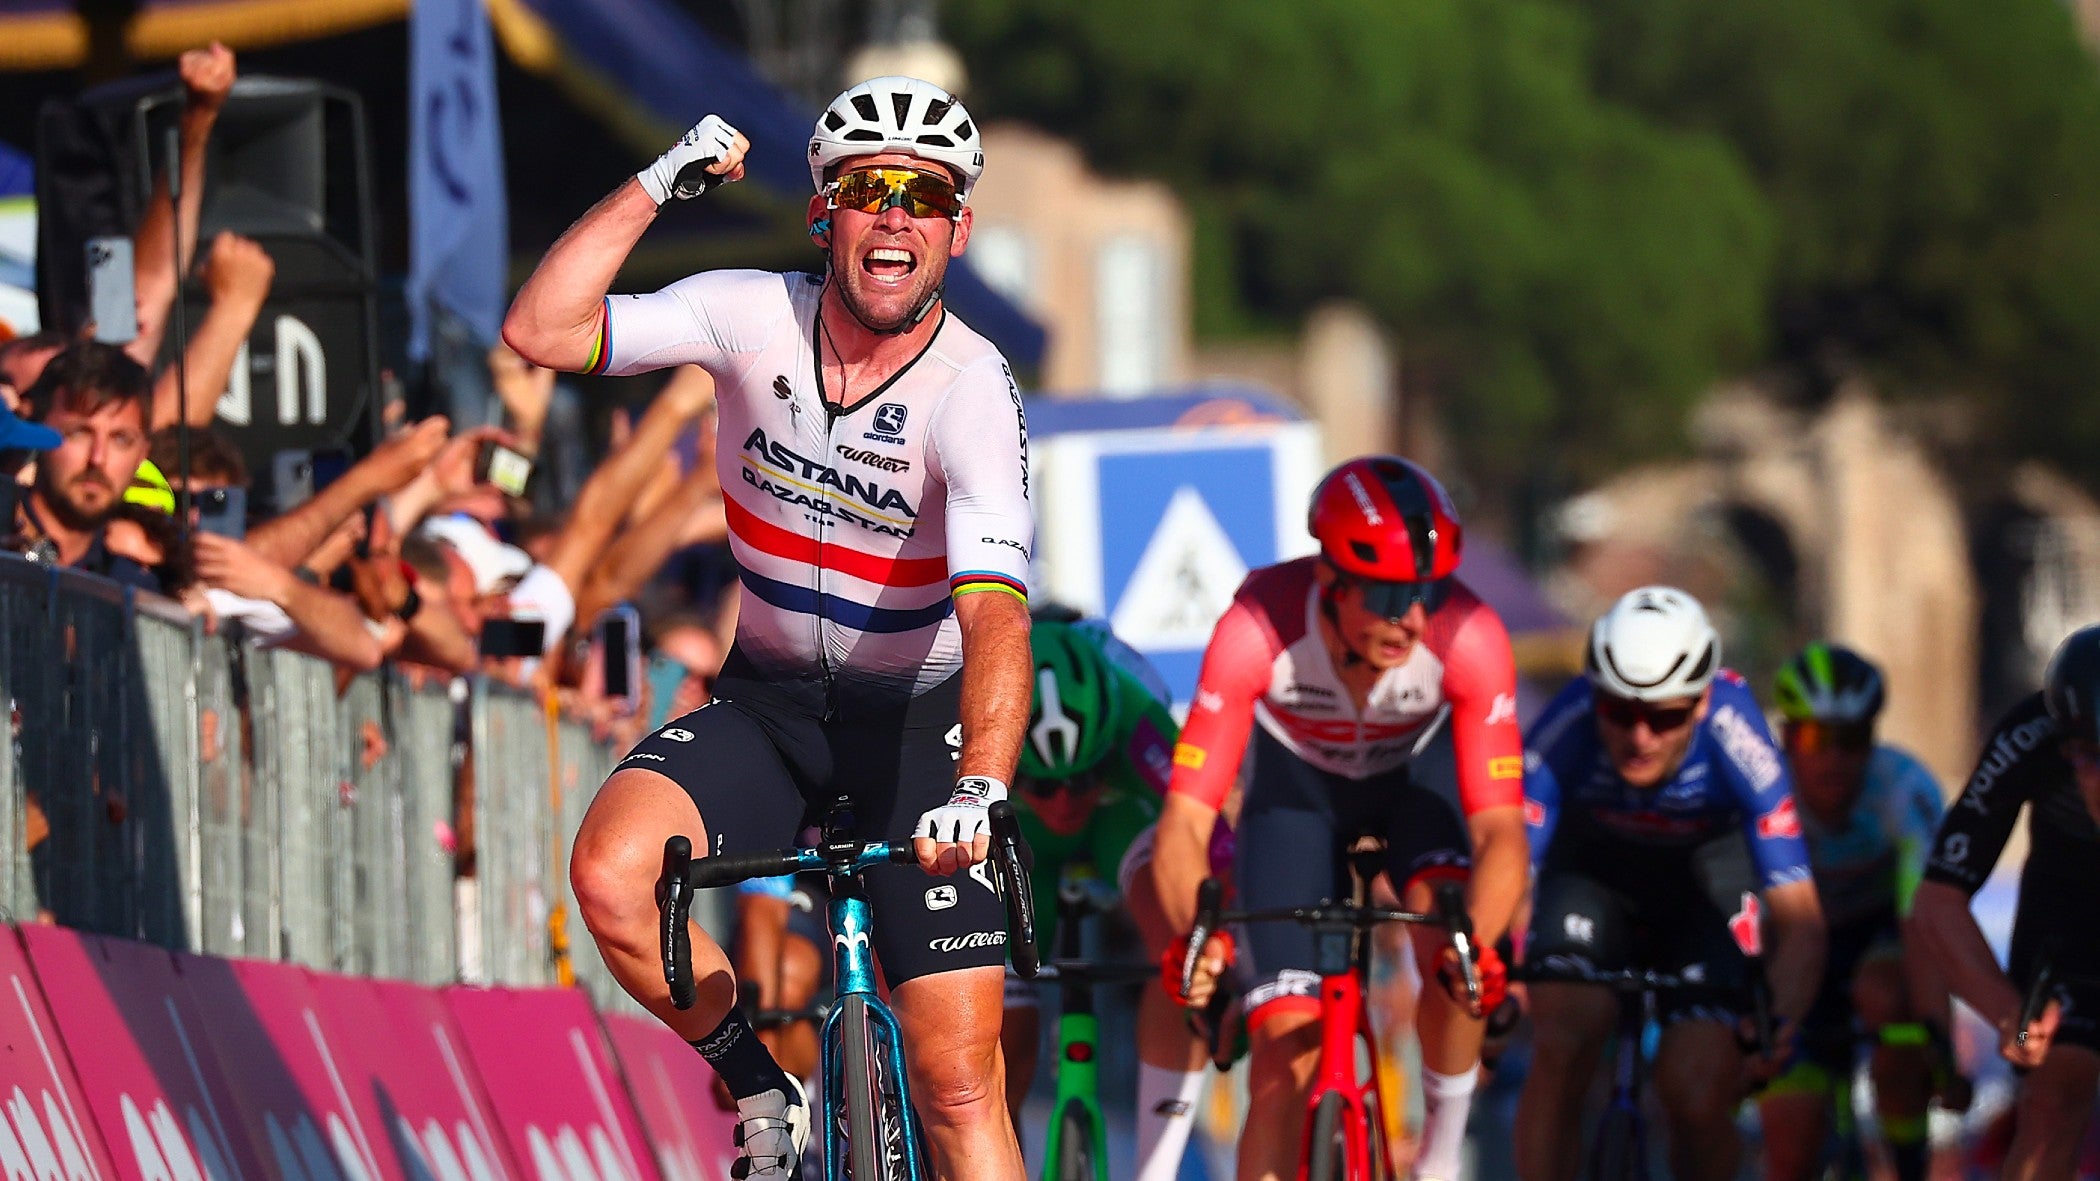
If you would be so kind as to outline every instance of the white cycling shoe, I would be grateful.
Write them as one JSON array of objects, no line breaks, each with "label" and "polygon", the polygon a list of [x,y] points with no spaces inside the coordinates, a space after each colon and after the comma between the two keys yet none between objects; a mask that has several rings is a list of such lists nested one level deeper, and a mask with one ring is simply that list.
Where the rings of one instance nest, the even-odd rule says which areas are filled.
[{"label": "white cycling shoe", "polygon": [[802,1082],[789,1075],[790,1094],[773,1089],[737,1102],[738,1122],[733,1136],[740,1156],[731,1166],[731,1177],[739,1181],[751,1178],[782,1180],[795,1177],[810,1135],[810,1115]]}]

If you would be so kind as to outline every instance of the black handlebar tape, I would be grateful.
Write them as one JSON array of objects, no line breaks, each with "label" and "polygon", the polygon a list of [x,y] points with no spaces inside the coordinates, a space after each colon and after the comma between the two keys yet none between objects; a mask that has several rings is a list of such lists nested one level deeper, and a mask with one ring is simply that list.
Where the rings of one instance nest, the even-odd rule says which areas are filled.
[{"label": "black handlebar tape", "polygon": [[1770,986],[1763,956],[1748,957],[1754,1028],[1760,1054],[1769,1055],[1781,1049],[1776,1044],[1776,1023],[1773,1011]]},{"label": "black handlebar tape", "polygon": [[1040,955],[1037,947],[1032,893],[1028,875],[1032,860],[1011,801],[1001,800],[990,804],[989,815],[992,836],[994,868],[998,875],[1007,912],[1009,932],[1009,955],[1016,972],[1024,979],[1034,979],[1040,969]]},{"label": "black handlebar tape", "polygon": [[1217,927],[1222,908],[1223,884],[1216,878],[1206,878],[1199,886],[1197,901],[1197,917],[1189,935],[1182,968],[1182,993],[1185,998],[1192,987],[1196,969],[1204,946]]},{"label": "black handlebar tape", "polygon": [[664,895],[661,911],[660,947],[663,973],[674,1007],[680,1010],[690,1009],[698,996],[693,975],[688,921],[693,889],[688,876],[692,850],[690,841],[685,835],[674,835],[665,842],[662,884]]},{"label": "black handlebar tape", "polygon": [[910,842],[901,842],[892,845],[890,850],[889,861],[893,863],[904,864],[916,863],[917,859],[913,846]]},{"label": "black handlebar tape", "polygon": [[779,851],[723,855],[707,857],[692,865],[687,876],[695,889],[724,887],[755,878],[775,877],[795,872],[801,868],[801,861],[798,855]]},{"label": "black handlebar tape", "polygon": [[2020,1024],[2015,1035],[2016,1044],[2024,1047],[2028,1038],[2028,1029],[2039,1019],[2045,1010],[2053,990],[2055,949],[2046,949],[2038,958],[2034,978],[2023,1001],[2020,1017]]}]

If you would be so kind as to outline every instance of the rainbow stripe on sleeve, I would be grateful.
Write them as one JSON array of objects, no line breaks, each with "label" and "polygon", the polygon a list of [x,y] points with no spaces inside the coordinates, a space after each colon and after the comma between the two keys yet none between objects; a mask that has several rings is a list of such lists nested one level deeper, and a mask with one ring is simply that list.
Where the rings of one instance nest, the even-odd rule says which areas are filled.
[{"label": "rainbow stripe on sleeve", "polygon": [[584,373],[594,375],[603,373],[609,364],[611,355],[610,300],[609,296],[601,301],[598,318],[598,329]]},{"label": "rainbow stripe on sleeve", "polygon": [[962,571],[950,577],[951,598],[984,591],[1002,592],[1013,596],[1025,604],[1027,600],[1026,584],[1009,576],[994,571]]}]

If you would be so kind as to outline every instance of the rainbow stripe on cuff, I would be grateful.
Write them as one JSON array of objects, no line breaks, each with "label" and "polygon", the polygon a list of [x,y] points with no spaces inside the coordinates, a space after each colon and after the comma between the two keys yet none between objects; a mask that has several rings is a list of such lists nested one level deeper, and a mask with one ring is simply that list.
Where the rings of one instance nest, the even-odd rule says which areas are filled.
[{"label": "rainbow stripe on cuff", "polygon": [[1019,580],[994,571],[962,571],[949,578],[952,598],[983,591],[997,591],[1011,595],[1025,604],[1028,600],[1025,584]]}]

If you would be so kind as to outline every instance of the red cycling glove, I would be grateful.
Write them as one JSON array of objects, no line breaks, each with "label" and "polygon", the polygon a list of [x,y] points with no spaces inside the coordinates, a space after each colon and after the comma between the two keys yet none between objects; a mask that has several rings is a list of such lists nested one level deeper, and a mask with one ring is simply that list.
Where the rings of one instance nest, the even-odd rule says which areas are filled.
[{"label": "red cycling glove", "polygon": [[[1183,971],[1188,952],[1188,936],[1173,941],[1160,955],[1161,985],[1166,993],[1176,1004],[1185,1005],[1189,1002],[1183,990]],[[1222,941],[1225,951],[1225,963],[1229,967],[1236,959],[1236,946],[1230,931],[1215,931],[1210,937]]]},{"label": "red cycling glove", "polygon": [[[1508,969],[1494,946],[1483,946],[1476,951],[1475,966],[1480,985],[1480,1011],[1484,1016],[1494,1014],[1508,994]],[[1447,956],[1439,967],[1439,977],[1451,995],[1462,1003],[1465,999],[1462,977],[1457,968],[1455,953],[1447,950]]]}]

